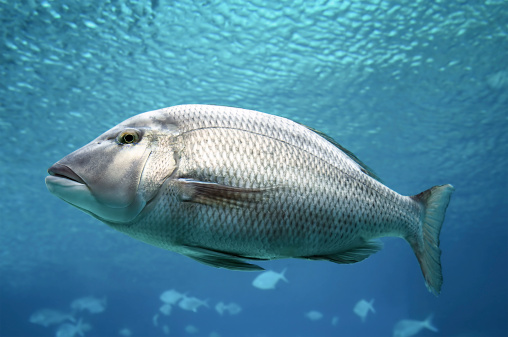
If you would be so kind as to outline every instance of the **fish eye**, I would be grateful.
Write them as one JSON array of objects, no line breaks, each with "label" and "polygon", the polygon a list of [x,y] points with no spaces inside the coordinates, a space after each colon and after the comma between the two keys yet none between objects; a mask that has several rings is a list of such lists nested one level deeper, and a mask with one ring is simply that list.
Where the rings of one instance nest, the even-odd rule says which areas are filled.
[{"label": "fish eye", "polygon": [[131,129],[127,129],[119,133],[116,139],[117,143],[120,144],[133,144],[139,142],[140,138],[140,137],[139,133],[135,130]]}]

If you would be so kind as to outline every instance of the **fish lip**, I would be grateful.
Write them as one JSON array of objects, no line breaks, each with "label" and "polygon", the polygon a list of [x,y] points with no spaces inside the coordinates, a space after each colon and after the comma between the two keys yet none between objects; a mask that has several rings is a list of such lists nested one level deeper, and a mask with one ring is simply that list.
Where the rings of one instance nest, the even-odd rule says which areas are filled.
[{"label": "fish lip", "polygon": [[48,174],[55,177],[66,179],[85,185],[86,185],[85,181],[77,174],[70,168],[68,166],[61,164],[57,163],[53,165],[48,169]]}]

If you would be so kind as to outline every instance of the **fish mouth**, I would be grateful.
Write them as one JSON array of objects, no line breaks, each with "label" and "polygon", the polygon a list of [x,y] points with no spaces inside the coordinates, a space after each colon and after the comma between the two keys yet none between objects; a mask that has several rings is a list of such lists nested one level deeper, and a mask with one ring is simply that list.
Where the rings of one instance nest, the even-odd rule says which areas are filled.
[{"label": "fish mouth", "polygon": [[48,174],[51,176],[63,179],[71,180],[72,181],[81,184],[86,185],[86,184],[82,178],[78,175],[71,169],[68,166],[56,163],[56,164],[52,165],[48,170]]}]

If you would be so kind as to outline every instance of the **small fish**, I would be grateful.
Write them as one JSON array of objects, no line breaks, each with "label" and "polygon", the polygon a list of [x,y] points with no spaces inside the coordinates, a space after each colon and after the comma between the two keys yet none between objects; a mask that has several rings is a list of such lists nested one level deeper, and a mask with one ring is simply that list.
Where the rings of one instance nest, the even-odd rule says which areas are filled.
[{"label": "small fish", "polygon": [[416,334],[425,328],[430,330],[434,332],[438,332],[438,329],[432,325],[432,322],[431,322],[433,315],[429,315],[424,321],[410,320],[399,320],[394,327],[393,337],[408,337],[412,336]]},{"label": "small fish", "polygon": [[222,302],[220,302],[216,304],[215,308],[217,312],[221,315],[226,311],[231,315],[235,315],[241,313],[242,309],[239,305],[233,302],[226,304]]},{"label": "small fish", "polygon": [[169,316],[171,314],[172,308],[171,304],[167,303],[166,303],[159,308],[160,312],[167,316]]},{"label": "small fish", "polygon": [[114,228],[144,242],[182,254],[208,265],[237,270],[263,270],[260,266],[244,261],[289,258],[325,260],[341,264],[357,263],[381,249],[378,238],[389,236],[402,237],[410,244],[418,260],[428,289],[438,295],[442,285],[439,237],[445,214],[453,189],[451,185],[436,186],[414,196],[402,196],[381,183],[378,177],[352,153],[325,134],[287,119],[251,110],[205,105],[183,105],[148,112],[129,118],[81,148],[68,155],[49,168],[45,183],[51,193]]},{"label": "small fish", "polygon": [[355,306],[353,310],[355,314],[357,314],[362,320],[362,322],[365,322],[366,317],[369,311],[375,313],[375,310],[373,306],[374,300],[373,298],[370,302],[365,301],[367,300],[361,299],[363,300],[358,301]]},{"label": "small fish", "polygon": [[132,332],[131,330],[127,328],[122,328],[124,329],[119,330],[119,335],[121,336],[128,337],[132,336]]},{"label": "small fish", "polygon": [[184,294],[180,293],[177,291],[173,289],[169,290],[168,290],[162,293],[160,296],[161,301],[162,301],[169,304],[176,304],[180,299],[184,297]]},{"label": "small fish", "polygon": [[185,327],[185,331],[189,334],[195,334],[199,332],[199,329],[193,325],[188,325]]},{"label": "small fish", "polygon": [[169,326],[167,325],[163,325],[162,329],[164,334],[167,335],[169,335],[170,331]]},{"label": "small fish", "polygon": [[76,311],[81,311],[86,310],[89,312],[94,314],[103,312],[106,308],[107,301],[106,298],[101,299],[90,296],[86,297],[75,299],[71,304],[71,308]]},{"label": "small fish", "polygon": [[284,272],[285,274],[286,269],[285,269],[280,273],[278,273],[274,271],[269,270],[264,272],[260,274],[253,280],[252,285],[257,288],[264,290],[275,289],[275,287],[279,280],[284,280],[285,282],[289,282],[285,277]]},{"label": "small fish", "polygon": [[60,311],[51,309],[40,309],[32,314],[29,319],[30,323],[38,324],[47,327],[51,325],[62,323],[64,321],[68,320],[73,322],[75,321],[74,317],[70,314],[64,313]]},{"label": "small fish", "polygon": [[316,321],[321,319],[323,318],[323,314],[321,312],[314,310],[307,312],[305,315],[308,319],[312,321]]},{"label": "small fish", "polygon": [[339,318],[337,316],[333,316],[331,321],[331,325],[334,326],[336,326],[338,324]]},{"label": "small fish", "polygon": [[178,302],[178,306],[182,309],[194,312],[197,312],[198,307],[204,306],[208,307],[207,300],[203,301],[195,297],[189,297],[185,296]]},{"label": "small fish", "polygon": [[85,333],[86,332],[92,329],[91,325],[87,323],[83,323],[81,319],[75,324],[67,323],[62,324],[57,328],[55,336],[58,337],[74,337],[79,335],[79,336],[83,337]]}]

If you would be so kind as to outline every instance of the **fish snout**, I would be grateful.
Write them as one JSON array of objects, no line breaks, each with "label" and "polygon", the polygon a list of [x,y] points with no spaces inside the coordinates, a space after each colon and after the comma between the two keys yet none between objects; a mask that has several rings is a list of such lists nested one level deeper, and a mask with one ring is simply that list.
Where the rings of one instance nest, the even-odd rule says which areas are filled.
[{"label": "fish snout", "polygon": [[66,179],[82,184],[86,185],[85,181],[69,167],[65,165],[61,164],[57,162],[48,169],[48,174],[51,176],[59,178]]},{"label": "fish snout", "polygon": [[143,170],[151,150],[144,144],[139,144],[135,146],[125,147],[118,145],[115,140],[107,142],[92,142],[66,156],[51,166],[48,170],[49,176],[46,177],[46,185],[50,192],[68,203],[105,222],[112,223],[126,223],[132,221],[142,210],[146,204],[143,194],[138,191],[139,184]]}]

